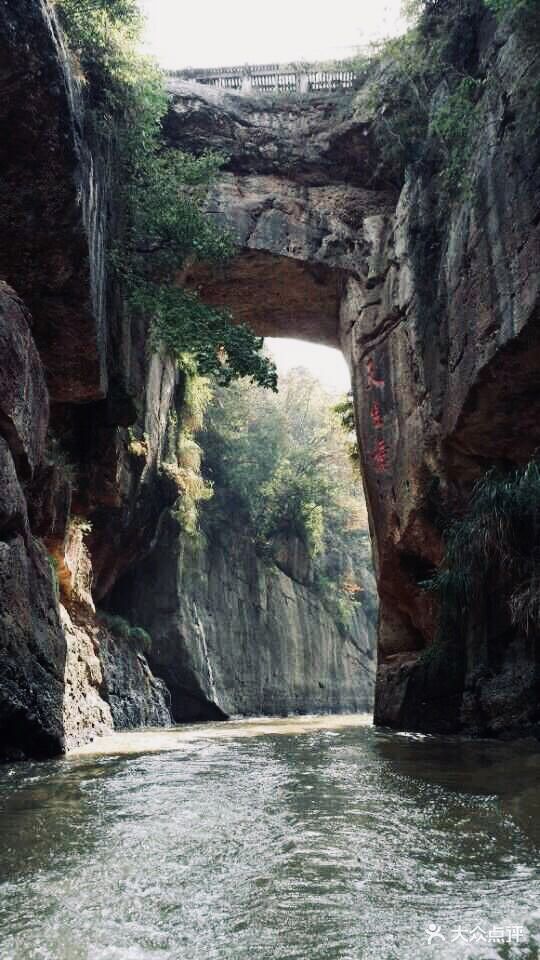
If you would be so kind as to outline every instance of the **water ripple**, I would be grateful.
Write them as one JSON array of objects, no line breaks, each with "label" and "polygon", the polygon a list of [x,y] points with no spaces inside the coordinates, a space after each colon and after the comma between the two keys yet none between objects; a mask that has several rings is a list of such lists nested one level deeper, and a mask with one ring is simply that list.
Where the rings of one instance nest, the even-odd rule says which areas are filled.
[{"label": "water ripple", "polygon": [[[492,957],[533,960],[539,953],[532,943],[540,930],[537,816],[540,810],[537,745],[482,744],[395,735],[362,724],[343,728],[303,719],[296,726],[293,721],[200,726],[179,731],[159,735],[162,751],[144,753],[149,734],[129,735],[130,753],[120,737],[114,740],[117,756],[82,756],[42,765],[28,764],[0,771],[0,872],[0,960],[298,960],[486,960]],[[532,944],[468,946],[451,940],[458,923],[468,928],[512,925],[526,928]],[[434,923],[446,939],[430,947],[425,930]]]}]

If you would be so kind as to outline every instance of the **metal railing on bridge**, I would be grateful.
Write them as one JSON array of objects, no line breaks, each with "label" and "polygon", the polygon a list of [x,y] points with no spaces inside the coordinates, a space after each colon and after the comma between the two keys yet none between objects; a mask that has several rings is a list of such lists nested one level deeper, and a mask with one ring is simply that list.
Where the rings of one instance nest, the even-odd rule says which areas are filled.
[{"label": "metal railing on bridge", "polygon": [[354,69],[348,67],[344,68],[324,69],[307,65],[284,66],[277,64],[223,68],[193,69],[169,71],[169,75],[214,87],[248,93],[304,93],[327,91],[352,90],[356,87],[359,75]]}]

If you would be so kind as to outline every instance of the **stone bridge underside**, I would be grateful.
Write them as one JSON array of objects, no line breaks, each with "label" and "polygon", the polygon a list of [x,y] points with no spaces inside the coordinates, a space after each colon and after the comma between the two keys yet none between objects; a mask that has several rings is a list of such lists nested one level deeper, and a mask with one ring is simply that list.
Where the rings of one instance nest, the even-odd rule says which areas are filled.
[{"label": "stone bridge underside", "polygon": [[339,347],[341,342],[340,315],[349,276],[360,276],[369,287],[375,282],[377,267],[372,258],[380,231],[395,209],[396,196],[372,181],[375,166],[369,126],[348,116],[337,123],[333,112],[351,104],[351,93],[313,96],[300,102],[232,95],[196,84],[171,81],[174,101],[166,132],[172,142],[196,151],[214,148],[229,157],[225,172],[209,198],[209,209],[214,219],[231,231],[239,246],[239,255],[220,271],[196,267],[183,279],[202,290],[206,301],[231,307],[237,320],[247,322],[262,335],[291,336]]},{"label": "stone bridge underside", "polygon": [[[243,96],[171,79],[172,104],[165,131],[170,143],[186,150],[220,150],[230,159],[208,202],[213,216],[236,235],[240,252],[221,272],[191,267],[186,278],[211,303],[227,306],[262,335],[295,337],[341,347],[350,366],[381,602],[376,720],[392,725],[447,730],[469,727],[481,713],[489,733],[522,720],[535,699],[530,676],[515,677],[515,660],[526,656],[519,644],[500,656],[495,677],[476,687],[474,677],[485,661],[485,651],[456,651],[455,670],[442,677],[433,661],[418,656],[435,638],[434,600],[418,585],[441,559],[440,509],[462,504],[474,480],[491,462],[524,462],[540,442],[540,340],[537,329],[540,275],[537,148],[521,151],[522,165],[507,165],[501,118],[513,99],[515,56],[505,45],[490,52],[497,61],[497,86],[486,88],[486,136],[475,160],[476,205],[467,198],[453,206],[437,272],[415,252],[429,234],[433,185],[411,178],[400,191],[384,183],[364,91],[314,95],[303,100]],[[437,313],[426,320],[425,289],[430,284]],[[509,691],[501,709],[500,684]]]}]

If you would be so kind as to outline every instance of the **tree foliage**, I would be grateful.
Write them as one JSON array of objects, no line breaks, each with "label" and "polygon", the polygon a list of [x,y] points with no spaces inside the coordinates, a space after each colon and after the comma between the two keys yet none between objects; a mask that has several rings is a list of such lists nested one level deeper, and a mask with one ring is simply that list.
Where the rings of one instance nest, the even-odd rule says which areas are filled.
[{"label": "tree foliage", "polygon": [[183,389],[179,392],[177,408],[169,412],[166,440],[160,467],[161,475],[176,488],[177,498],[174,512],[184,531],[193,537],[199,533],[199,518],[200,504],[212,498],[213,494],[212,484],[207,481],[202,473],[201,466],[203,453],[195,438],[197,433],[202,427],[206,411],[211,400],[212,394],[209,380],[199,374],[197,365],[190,355],[184,355],[180,359],[183,382]]},{"label": "tree foliage", "polygon": [[357,436],[356,418],[352,393],[350,393],[337,403],[333,408],[340,421],[342,427],[347,437],[347,447],[350,459],[355,469],[359,469],[360,459],[360,453]]},{"label": "tree foliage", "polygon": [[78,62],[84,79],[88,109],[94,130],[112,140],[117,167],[118,236],[111,246],[110,260],[117,279],[122,284],[129,309],[147,316],[152,322],[151,344],[155,349],[162,343],[177,359],[189,352],[197,359],[201,373],[211,373],[223,384],[246,375],[262,385],[275,388],[276,376],[272,363],[262,355],[262,341],[245,326],[234,327],[229,312],[206,306],[195,293],[184,290],[178,280],[183,265],[196,259],[219,261],[233,254],[232,240],[210,220],[203,209],[208,190],[224,159],[210,152],[198,157],[165,147],[161,134],[162,121],[168,105],[162,74],[151,60],[138,51],[142,20],[136,0],[55,0],[73,55]]},{"label": "tree foliage", "polygon": [[502,20],[508,17],[519,33],[526,44],[533,44],[537,45],[540,40],[540,5],[537,0],[483,0],[487,7],[494,12],[498,19]]},{"label": "tree foliage", "polygon": [[499,16],[503,16],[510,13],[519,12],[527,12],[532,11],[537,5],[536,0],[484,0],[486,6]]},{"label": "tree foliage", "polygon": [[349,431],[343,429],[333,407],[335,402],[309,373],[299,368],[280,378],[279,394],[269,395],[246,383],[237,384],[227,390],[216,389],[199,441],[204,451],[203,469],[214,488],[214,498],[204,509],[202,523],[211,532],[225,523],[234,523],[251,534],[263,555],[275,558],[284,542],[299,541],[311,559],[314,577],[322,591],[335,602],[360,596],[361,585],[355,583],[353,569],[364,558],[368,541],[367,520],[359,476],[351,464],[348,447]]},{"label": "tree foliage", "polygon": [[445,197],[455,195],[468,185],[466,173],[474,142],[475,106],[481,93],[481,84],[477,72],[477,50],[476,23],[481,0],[460,0],[451,4],[446,0],[412,0],[406,6],[413,25],[403,36],[385,41],[376,48],[376,61],[379,65],[379,71],[370,87],[370,103],[375,115],[374,131],[381,153],[381,172],[399,187],[402,183],[405,170],[410,164],[419,164],[438,174],[440,190]]},{"label": "tree foliage", "polygon": [[412,25],[403,36],[386,40],[374,48],[374,69],[368,101],[374,113],[374,136],[380,148],[381,162],[376,174],[387,178],[393,185],[401,187],[406,168],[413,164],[438,176],[440,196],[443,202],[470,189],[468,167],[475,147],[478,107],[484,91],[483,69],[478,57],[478,30],[483,14],[489,9],[500,18],[508,16],[521,37],[529,44],[540,36],[540,4],[535,0],[410,0],[404,5]]},{"label": "tree foliage", "polygon": [[510,612],[512,621],[527,633],[531,627],[540,628],[540,564],[538,553],[540,534],[540,463],[534,459],[527,466],[509,473],[502,473],[492,468],[474,487],[466,513],[448,524],[445,535],[445,559],[434,578],[425,585],[439,594],[441,601],[441,630],[452,628],[485,597],[498,595]]},{"label": "tree foliage", "polygon": [[130,641],[135,648],[146,654],[151,651],[152,643],[152,639],[149,633],[144,629],[140,627],[130,625],[128,621],[120,615],[115,614],[102,610],[97,611],[98,621],[113,635],[123,640]]},{"label": "tree foliage", "polygon": [[439,146],[444,158],[440,179],[443,186],[448,192],[463,192],[469,188],[468,165],[472,155],[474,143],[475,109],[475,102],[482,89],[483,82],[470,76],[464,76],[435,111],[430,126],[430,132],[438,138]]}]

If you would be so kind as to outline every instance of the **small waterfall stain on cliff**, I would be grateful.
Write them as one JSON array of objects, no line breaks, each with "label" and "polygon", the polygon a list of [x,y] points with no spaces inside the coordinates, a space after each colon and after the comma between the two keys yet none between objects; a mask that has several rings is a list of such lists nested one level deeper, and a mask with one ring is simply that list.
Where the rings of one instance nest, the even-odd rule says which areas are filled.
[{"label": "small waterfall stain on cliff", "polygon": [[208,648],[205,630],[198,613],[196,604],[193,604],[193,619],[195,630],[195,634],[199,641],[207,674],[208,685],[210,693],[210,698],[217,707],[220,707],[217,688],[215,683],[213,670]]}]

